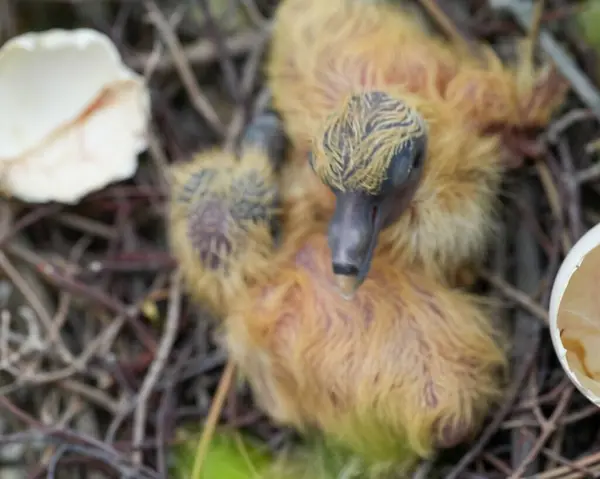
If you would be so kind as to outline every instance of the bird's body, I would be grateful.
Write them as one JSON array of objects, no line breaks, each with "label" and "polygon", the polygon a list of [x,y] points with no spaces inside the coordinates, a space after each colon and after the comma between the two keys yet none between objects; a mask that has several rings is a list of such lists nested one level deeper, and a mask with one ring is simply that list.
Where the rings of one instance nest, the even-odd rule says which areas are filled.
[{"label": "bird's body", "polygon": [[[283,194],[273,167],[278,159],[256,144],[244,149],[239,160],[231,153],[216,149],[197,156],[194,161],[173,167],[170,221],[171,248],[181,265],[189,291],[198,301],[224,320],[221,325],[228,352],[250,383],[259,404],[275,420],[305,431],[319,429],[376,464],[390,464],[394,469],[407,467],[419,455],[427,455],[435,446],[446,447],[462,441],[473,432],[500,391],[498,373],[504,365],[502,343],[482,304],[474,297],[462,291],[453,291],[416,267],[398,268],[383,251],[376,255],[368,278],[352,299],[345,299],[338,293],[330,267],[326,217],[312,216],[313,202],[294,200],[294,188],[303,189],[287,176],[290,195]],[[273,219],[277,218],[281,225],[279,245],[272,237]]]},{"label": "bird's body", "polygon": [[227,344],[231,355],[250,379],[254,394],[261,408],[277,421],[307,432],[316,427],[369,459],[384,462],[410,457],[410,451],[426,456],[437,446],[449,447],[461,442],[474,432],[500,391],[499,373],[505,364],[499,336],[482,305],[473,296],[457,290],[451,290],[417,270],[393,268],[384,253],[375,257],[370,275],[350,301],[339,296],[332,273],[328,267],[330,259],[324,227],[286,245],[278,254],[277,268],[271,279],[251,287],[247,298],[234,304],[225,323]]},{"label": "bird's body", "polygon": [[[195,178],[208,178],[207,171],[221,167],[232,178],[233,158],[227,154],[211,152],[176,171],[181,180],[175,191],[191,193],[188,198],[173,196],[172,247],[187,275],[187,283],[196,297],[227,318],[223,324],[229,352],[249,380],[260,404],[269,415],[281,422],[305,430],[316,426],[370,458],[385,461],[411,458],[410,451],[427,454],[434,445],[446,446],[459,442],[472,432],[499,391],[496,373],[505,361],[491,323],[477,300],[462,291],[452,291],[417,269],[394,268],[385,254],[377,254],[368,279],[350,302],[338,294],[329,266],[330,256],[326,241],[326,225],[319,221],[307,221],[301,213],[286,212],[280,248],[275,249],[269,235],[268,211],[262,210],[264,221],[245,230],[251,233],[243,238],[227,233],[233,244],[215,239],[223,232],[223,217],[240,218],[233,213],[222,214],[230,203],[209,201],[216,190],[231,192],[219,180],[203,189]],[[242,159],[237,171],[262,171],[265,179],[271,179],[267,157],[252,154]],[[191,242],[183,227],[208,237],[208,230],[215,234],[212,242]],[[211,206],[222,215],[197,215],[199,203]],[[228,253],[234,261],[227,270],[222,267],[229,262]],[[273,191],[274,182],[262,191]],[[208,251],[221,252],[214,257]]]},{"label": "bird's body", "polygon": [[[248,380],[260,405],[274,419],[303,430],[315,427],[376,462],[407,463],[417,455],[460,442],[475,430],[501,389],[499,373],[506,364],[502,340],[488,310],[479,299],[452,285],[452,277],[465,262],[477,261],[492,225],[492,212],[503,171],[501,135],[489,132],[493,128],[543,125],[558,100],[545,101],[521,115],[523,106],[549,94],[487,56],[486,65],[432,38],[401,9],[358,0],[283,0],[276,16],[268,75],[276,108],[282,117],[293,148],[285,163],[282,149],[274,147],[283,133],[275,115],[256,118],[247,131],[240,156],[219,150],[204,153],[188,164],[174,167],[169,223],[172,250],[182,266],[190,292],[219,317],[230,356]],[[339,276],[362,276],[350,295],[340,295]],[[272,234],[275,222],[280,226],[277,242]]]}]

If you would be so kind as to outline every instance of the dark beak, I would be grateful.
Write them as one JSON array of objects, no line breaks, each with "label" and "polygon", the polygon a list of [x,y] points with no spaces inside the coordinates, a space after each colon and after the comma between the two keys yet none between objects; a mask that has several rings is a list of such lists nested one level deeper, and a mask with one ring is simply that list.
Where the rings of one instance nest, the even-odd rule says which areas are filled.
[{"label": "dark beak", "polygon": [[328,240],[332,258],[332,268],[338,286],[342,295],[347,299],[351,299],[356,291],[364,281],[369,271],[373,254],[383,222],[383,215],[379,204],[374,201],[372,197],[362,193],[348,192],[341,192],[336,194],[336,205],[334,214],[329,224]]}]

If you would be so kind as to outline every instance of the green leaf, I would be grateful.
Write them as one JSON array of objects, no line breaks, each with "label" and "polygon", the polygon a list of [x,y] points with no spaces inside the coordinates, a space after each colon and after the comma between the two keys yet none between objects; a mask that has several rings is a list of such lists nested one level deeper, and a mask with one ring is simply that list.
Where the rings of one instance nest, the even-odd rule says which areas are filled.
[{"label": "green leaf", "polygon": [[191,478],[192,471],[196,455],[197,445],[201,434],[193,434],[180,445],[173,448],[173,465],[172,469],[173,479],[213,479],[217,478],[230,479],[247,479],[260,478],[265,470],[272,462],[272,458],[266,448],[236,432],[230,432],[216,431],[213,436],[204,460],[202,473],[200,478]]},{"label": "green leaf", "polygon": [[581,11],[577,15],[577,21],[582,28],[582,33],[587,42],[596,50],[600,50],[600,0],[588,0],[584,5]]},{"label": "green leaf", "polygon": [[276,455],[271,454],[265,445],[244,436],[238,432],[218,431],[214,434],[203,464],[202,474],[200,478],[191,478],[200,432],[185,433],[181,444],[173,448],[171,475],[171,479],[390,479],[405,476],[392,464],[381,463],[368,465],[357,456],[345,448],[318,435],[307,436],[302,444],[290,444]]}]

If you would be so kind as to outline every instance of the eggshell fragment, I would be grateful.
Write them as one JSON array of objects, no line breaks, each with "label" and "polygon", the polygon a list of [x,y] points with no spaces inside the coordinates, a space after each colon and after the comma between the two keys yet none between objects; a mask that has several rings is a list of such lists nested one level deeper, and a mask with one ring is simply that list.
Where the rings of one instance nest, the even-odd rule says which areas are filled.
[{"label": "eggshell fragment", "polygon": [[138,154],[147,148],[147,128],[150,112],[150,94],[142,77],[124,65],[116,47],[106,35],[91,29],[60,30],[53,29],[42,32],[30,32],[12,39],[0,48],[0,176],[0,186],[6,193],[25,201],[36,202],[58,201],[65,203],[76,203],[84,196],[109,184],[132,176],[137,168]]},{"label": "eggshell fragment", "polygon": [[568,376],[580,391],[593,403],[600,406],[600,289],[600,224],[591,229],[572,247],[562,264],[555,279],[550,299],[549,324],[553,345],[561,364]]}]

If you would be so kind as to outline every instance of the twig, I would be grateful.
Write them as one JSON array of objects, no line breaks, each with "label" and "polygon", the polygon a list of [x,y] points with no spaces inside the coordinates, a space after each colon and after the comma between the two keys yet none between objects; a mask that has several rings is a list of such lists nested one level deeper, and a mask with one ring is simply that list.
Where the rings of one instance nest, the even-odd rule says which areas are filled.
[{"label": "twig", "polygon": [[[200,65],[212,63],[218,60],[218,51],[216,45],[211,40],[205,39],[200,39],[192,44],[182,47],[182,51],[184,56],[190,64]],[[262,35],[260,31],[256,30],[247,30],[229,37],[223,41],[228,51],[231,56],[239,56],[247,53],[252,50],[261,39]],[[153,52],[148,53],[141,53],[129,59],[128,64],[137,70],[142,70],[152,60]],[[153,65],[153,71],[164,72],[169,70],[176,66],[175,60],[171,57],[161,56]]]},{"label": "twig", "polygon": [[250,19],[254,24],[258,26],[263,28],[269,23],[268,19],[264,17],[253,0],[238,0],[238,3],[244,8]]},{"label": "twig", "polygon": [[500,407],[494,415],[492,420],[482,432],[478,439],[472,447],[446,476],[445,479],[459,479],[462,473],[482,452],[488,442],[497,431],[507,415],[509,414],[522,388],[522,385],[526,378],[532,365],[536,359],[537,351],[536,346],[528,349],[527,355],[523,359],[519,367],[516,371],[511,384],[505,393],[504,399]]},{"label": "twig", "polygon": [[[111,462],[125,465],[129,463],[126,457],[121,454],[117,451],[101,441],[82,433],[75,432],[71,430],[48,427],[13,404],[7,397],[0,395],[0,408],[4,409],[37,432],[34,437],[38,442],[41,436],[46,442],[65,442],[76,445],[81,445],[101,451],[106,457],[111,456],[112,460]],[[156,474],[148,468],[144,466],[138,471],[144,477],[156,478]],[[4,438],[0,436],[0,443],[2,443]],[[21,437],[25,436],[21,433]],[[126,477],[134,477],[130,475]]]},{"label": "twig", "polygon": [[199,441],[192,471],[191,479],[200,479],[204,460],[221,412],[225,399],[233,381],[235,370],[235,363],[231,360],[229,360],[221,377],[217,391],[212,403],[201,437]]},{"label": "twig", "polygon": [[38,270],[43,276],[46,279],[53,284],[60,287],[65,290],[82,298],[87,299],[104,307],[114,313],[126,316],[130,316],[130,312],[126,306],[118,300],[111,297],[99,288],[88,286],[72,278],[68,277],[66,273],[59,267],[49,263],[46,263],[38,265]]},{"label": "twig", "polygon": [[454,23],[445,13],[435,0],[419,0],[422,5],[433,19],[437,22],[439,26],[457,47],[468,51],[468,50],[474,47],[465,38],[463,34],[459,31]]},{"label": "twig", "polygon": [[[523,292],[534,291],[538,286],[541,275],[541,269],[538,246],[531,231],[527,226],[525,217],[521,215],[521,220],[516,235],[516,285]],[[519,364],[526,355],[529,349],[539,347],[542,324],[531,317],[529,313],[519,308],[515,315],[515,323],[513,351],[513,365]],[[520,429],[512,432],[512,468],[516,467],[527,457],[533,446],[534,442],[524,435],[524,431]],[[520,184],[520,197],[537,211],[536,196],[531,183],[526,181]],[[537,472],[539,464],[532,462],[525,473],[529,475]],[[529,417],[530,415],[526,413],[519,417]]]},{"label": "twig", "polygon": [[[565,426],[573,424],[595,415],[600,414],[599,408],[593,404],[575,412],[563,415],[557,422],[557,425]],[[508,420],[503,423],[501,429],[504,430],[508,430],[523,427],[539,427],[539,422],[534,419],[511,419],[513,420]]]},{"label": "twig", "polygon": [[542,431],[538,439],[528,455],[517,469],[513,473],[508,479],[516,479],[521,477],[524,473],[527,467],[539,452],[555,429],[557,421],[567,407],[572,394],[574,390],[574,386],[573,385],[565,390],[561,396],[559,403],[548,420],[543,424]]},{"label": "twig", "polygon": [[65,207],[59,204],[50,204],[48,205],[44,205],[36,208],[16,221],[15,221],[10,230],[3,232],[0,238],[0,249],[5,245],[7,241],[14,237],[17,233],[34,224],[44,218],[51,216],[60,211]]},{"label": "twig", "polygon": [[[534,65],[535,53],[535,49],[540,30],[542,17],[544,10],[545,0],[538,0],[534,3],[531,22],[529,26],[529,32],[525,46],[525,50],[521,60],[531,67]],[[529,69],[525,69],[527,72]]]},{"label": "twig", "polygon": [[148,139],[149,150],[154,163],[157,167],[163,191],[167,194],[169,189],[171,179],[169,171],[169,165],[168,158],[162,146],[160,141],[154,131],[154,128],[150,128]]},{"label": "twig", "polygon": [[[546,195],[553,216],[557,224],[562,225],[563,219],[563,208],[559,193],[551,172],[546,162],[536,162],[536,169]],[[567,252],[572,247],[572,241],[567,232],[567,231],[561,228],[560,237],[562,245],[563,251]]]},{"label": "twig", "polygon": [[544,136],[546,140],[554,144],[558,143],[560,135],[572,126],[583,121],[595,118],[591,111],[584,109],[573,109],[551,123],[548,127]]},{"label": "twig", "polygon": [[192,354],[194,346],[194,342],[192,339],[179,353],[176,362],[166,375],[167,376],[166,383],[157,415],[157,432],[156,443],[158,472],[163,478],[168,479],[167,452],[166,444],[169,431],[173,426],[173,403],[176,398],[174,390],[177,382],[180,378],[184,365],[189,359]]},{"label": "twig", "polygon": [[507,297],[516,303],[545,324],[548,325],[548,314],[546,310],[526,294],[490,272],[484,272],[483,277]]},{"label": "twig", "polygon": [[[138,405],[135,411],[134,418],[133,446],[137,449],[144,440],[148,403],[149,397],[159,379],[159,377],[166,364],[177,334],[180,319],[181,297],[181,276],[180,271],[176,271],[173,275],[164,334],[159,345],[155,358],[145,378],[136,401]],[[141,451],[134,451],[133,460],[135,464],[141,465]]]},{"label": "twig", "polygon": [[[558,69],[570,83],[573,89],[588,108],[600,119],[600,94],[596,88],[586,75],[581,71],[571,56],[554,38],[549,32],[544,29],[540,29],[539,36],[539,42],[542,49],[551,57]],[[523,29],[527,31],[531,28],[533,12],[531,2],[523,0],[488,0],[493,9],[506,9],[513,15]]]},{"label": "twig", "polygon": [[507,476],[512,472],[511,468],[505,462],[501,460],[496,456],[488,452],[483,454],[483,458],[490,463],[497,469]]},{"label": "twig", "polygon": [[156,341],[148,334],[144,325],[137,321],[136,317],[139,312],[139,307],[131,307],[124,304],[105,293],[99,288],[90,287],[74,279],[60,273],[59,268],[48,263],[39,265],[39,271],[50,281],[68,291],[93,301],[103,306],[112,312],[117,314],[126,318],[136,332],[140,340],[150,352],[156,350]]},{"label": "twig", "polygon": [[48,331],[52,331],[52,317],[50,312],[46,310],[42,302],[35,292],[25,280],[18,270],[1,251],[0,254],[0,268],[8,278],[9,277],[12,282],[24,297],[28,300],[29,304]]},{"label": "twig", "polygon": [[575,176],[575,179],[579,185],[580,184],[595,181],[600,178],[600,162],[592,164],[590,167],[578,172]]},{"label": "twig", "polygon": [[[597,474],[600,470],[600,452],[596,452],[585,456],[578,460],[574,461],[569,465],[560,467],[546,471],[535,476],[530,479],[578,479],[585,476],[581,473],[577,472],[573,472],[573,470],[586,470]],[[595,474],[591,477],[597,477]]]},{"label": "twig", "polygon": [[108,411],[114,414],[118,413],[119,407],[113,399],[109,395],[98,389],[88,386],[87,385],[72,379],[65,379],[58,382],[59,386],[72,393],[77,394],[104,408]]},{"label": "twig", "polygon": [[206,120],[216,133],[223,135],[225,131],[225,128],[213,107],[201,91],[183,51],[178,39],[168,22],[161,11],[152,0],[145,0],[144,3],[148,11],[149,19],[153,23],[163,39],[173,59],[175,65],[180,75],[182,82],[190,97],[191,102],[195,108]]},{"label": "twig", "polygon": [[580,205],[581,200],[580,195],[580,186],[575,177],[575,168],[572,154],[565,140],[564,139],[558,142],[558,148],[563,169],[563,180],[566,192],[567,200],[567,213],[569,218],[569,222],[571,237],[571,241],[574,242],[578,240],[582,234],[582,230],[583,226]]},{"label": "twig", "polygon": [[[588,468],[584,466],[581,466],[574,462],[568,460],[551,450],[547,448],[543,448],[541,451],[545,456],[552,459],[556,462],[560,464],[569,468],[575,474],[571,474],[571,476],[575,475],[581,479],[597,479],[597,474],[595,474]],[[557,467],[553,465],[546,468],[549,469]]]},{"label": "twig", "polygon": [[202,12],[205,19],[205,24],[208,31],[213,38],[218,54],[218,58],[223,74],[224,81],[231,97],[236,103],[240,103],[239,79],[234,65],[232,61],[231,55],[223,38],[220,28],[216,23],[211,11],[210,5],[208,0],[195,0],[200,3]]},{"label": "twig", "polygon": [[104,224],[96,220],[72,213],[63,212],[55,216],[57,222],[89,234],[94,235],[109,240],[118,238],[118,232],[113,227]]},{"label": "twig", "polygon": [[[90,360],[98,351],[101,347],[112,344],[124,324],[125,318],[121,316],[114,319],[111,323],[101,334],[88,344],[83,352],[71,361],[62,369],[47,372],[37,371],[34,373],[27,371],[22,372],[17,379],[17,384],[25,384],[29,383],[38,385],[66,379],[73,375],[86,369]],[[9,392],[14,386],[10,385],[5,388],[0,388],[0,396]]]},{"label": "twig", "polygon": [[243,70],[242,78],[240,82],[240,102],[233,113],[232,118],[228,127],[225,142],[225,148],[234,149],[237,142],[243,130],[246,121],[247,111],[247,102],[255,86],[260,71],[261,61],[268,42],[268,35],[266,30],[262,40],[258,43],[255,49],[249,54]]},{"label": "twig", "polygon": [[411,479],[426,479],[431,476],[434,466],[435,462],[435,458],[431,458],[423,461],[421,463],[414,473]]}]

